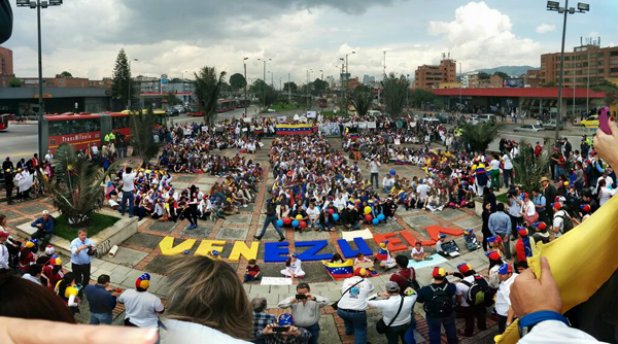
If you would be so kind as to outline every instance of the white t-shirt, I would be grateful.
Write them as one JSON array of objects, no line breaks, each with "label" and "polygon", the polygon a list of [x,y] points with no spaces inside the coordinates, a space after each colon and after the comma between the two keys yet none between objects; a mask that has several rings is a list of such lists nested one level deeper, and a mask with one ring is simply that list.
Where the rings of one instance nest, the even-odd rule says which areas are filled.
[{"label": "white t-shirt", "polygon": [[[338,304],[338,308],[349,310],[354,310],[361,311],[367,309],[367,300],[370,294],[373,293],[374,287],[370,281],[359,276],[354,276],[344,280],[341,290],[342,295],[348,288],[352,289],[343,295]],[[355,284],[363,279],[363,281],[352,287]]]},{"label": "white t-shirt", "polygon": [[411,312],[418,296],[414,293],[413,295],[405,297],[399,314],[397,314],[400,305],[402,296],[398,295],[392,296],[385,300],[379,300],[367,301],[367,304],[372,307],[379,308],[382,310],[384,324],[388,325],[393,319],[397,315],[396,319],[392,323],[391,327],[405,325],[411,321]]},{"label": "white t-shirt", "polygon": [[[470,306],[467,301],[467,297],[468,291],[470,287],[461,282],[459,282],[455,284],[456,288],[456,294],[457,296],[461,296],[461,304],[459,304],[463,307],[468,307]],[[472,284],[474,283],[474,276],[467,276],[462,280]]]},{"label": "white t-shirt", "polygon": [[508,314],[508,310],[511,306],[510,293],[510,288],[515,279],[519,275],[515,273],[508,279],[500,282],[496,296],[495,303],[495,310],[498,315],[507,316]]},{"label": "white t-shirt", "polygon": [[524,205],[524,206],[522,210],[523,214],[530,217],[535,215],[536,209],[534,203],[530,200],[528,200]]},{"label": "white t-shirt", "polygon": [[430,192],[430,187],[426,184],[419,184],[416,190],[419,200],[423,201],[426,200],[429,190]]},{"label": "white t-shirt", "polygon": [[508,154],[504,154],[502,157],[503,162],[504,160],[504,164],[503,168],[507,170],[512,169],[513,169],[513,165],[511,160]]},{"label": "white t-shirt", "polygon": [[28,273],[27,273],[22,276],[22,278],[23,278],[36,284],[41,285],[43,285],[42,284],[39,278],[33,276]]},{"label": "white t-shirt", "polygon": [[310,206],[306,211],[309,218],[309,219],[313,220],[317,220],[320,214],[320,210],[316,207],[313,207],[313,210]]},{"label": "white t-shirt", "polygon": [[554,231],[557,227],[560,231],[556,233],[554,233],[555,237],[558,237],[562,235],[564,230],[564,218],[570,216],[563,210],[558,210],[554,215],[553,219],[553,223]]},{"label": "white t-shirt", "polygon": [[134,189],[134,182],[137,174],[134,172],[130,173],[123,173],[122,176],[122,183],[123,183],[122,187],[122,191],[125,192],[132,192]]},{"label": "white t-shirt", "polygon": [[499,170],[500,166],[500,161],[496,159],[495,159],[493,160],[492,160],[490,164],[491,168],[491,170]]},{"label": "white t-shirt", "polygon": [[158,325],[158,313],[163,311],[164,307],[158,297],[146,291],[140,292],[134,289],[127,289],[118,297],[118,302],[125,304],[125,318],[135,325],[139,327],[156,328]]},{"label": "white t-shirt", "polygon": [[200,324],[184,321],[168,319],[162,320],[162,321],[166,328],[166,330],[161,331],[161,344],[168,344],[193,343],[215,343],[238,344],[250,344],[250,342],[232,337],[220,331]]},{"label": "white t-shirt", "polygon": [[424,250],[422,246],[421,248],[417,250],[417,249],[415,246],[413,249],[412,247],[411,256],[414,257],[416,255],[420,255],[424,253]]}]

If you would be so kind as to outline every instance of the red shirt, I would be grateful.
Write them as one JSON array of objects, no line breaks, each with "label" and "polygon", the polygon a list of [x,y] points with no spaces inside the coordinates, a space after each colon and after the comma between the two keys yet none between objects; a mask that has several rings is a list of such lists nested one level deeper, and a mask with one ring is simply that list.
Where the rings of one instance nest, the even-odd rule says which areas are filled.
[{"label": "red shirt", "polygon": [[414,280],[416,279],[415,272],[413,268],[407,268],[405,269],[401,269],[390,277],[389,281],[392,281],[397,283],[402,290],[406,286],[406,281],[410,279]]},{"label": "red shirt", "polygon": [[260,269],[258,265],[253,265],[255,266],[247,266],[246,270],[246,274],[253,276],[258,275],[256,274],[260,272]]}]

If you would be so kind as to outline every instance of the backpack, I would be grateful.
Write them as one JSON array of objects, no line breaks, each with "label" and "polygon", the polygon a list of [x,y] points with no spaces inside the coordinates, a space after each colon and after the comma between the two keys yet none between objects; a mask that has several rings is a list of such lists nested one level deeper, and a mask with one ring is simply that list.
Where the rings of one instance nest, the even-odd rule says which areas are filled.
[{"label": "backpack", "polygon": [[556,213],[553,218],[559,218],[563,219],[563,228],[562,233],[565,234],[569,231],[574,227],[572,220],[570,216],[566,211],[567,210],[562,210],[563,214]]},{"label": "backpack", "polygon": [[402,286],[401,285],[400,292],[402,296],[407,288],[412,288],[417,293],[420,288],[420,286],[416,278],[415,270],[412,268],[410,268],[411,272],[411,277],[407,279],[402,275],[398,273],[395,274],[400,277],[404,280],[404,282]]},{"label": "backpack", "polygon": [[432,297],[429,301],[425,303],[424,309],[428,316],[439,318],[445,317],[450,315],[453,311],[454,307],[453,295],[449,295],[447,291],[449,284],[444,282],[444,286],[440,288],[435,288],[432,284],[429,287],[433,293]]},{"label": "backpack", "polygon": [[460,282],[469,287],[469,288],[466,294],[466,299],[467,303],[471,306],[478,306],[482,305],[484,306],[491,301],[487,296],[489,292],[489,286],[486,280],[482,276],[478,275],[474,275],[474,280],[471,284],[469,281],[463,280]]}]

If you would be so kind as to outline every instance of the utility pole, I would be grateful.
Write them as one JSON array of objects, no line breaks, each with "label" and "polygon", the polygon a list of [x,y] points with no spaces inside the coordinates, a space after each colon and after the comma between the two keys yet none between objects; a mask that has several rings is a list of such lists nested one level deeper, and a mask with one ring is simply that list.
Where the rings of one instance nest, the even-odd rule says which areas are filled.
[{"label": "utility pole", "polygon": [[345,86],[345,114],[347,115],[348,108],[347,103],[348,105],[348,97],[349,77],[348,60],[348,56],[356,53],[357,52],[353,51],[352,52],[345,55],[345,77],[346,81]]},{"label": "utility pole", "polygon": [[245,82],[244,89],[244,99],[243,104],[244,102],[244,111],[245,117],[247,114],[247,69],[246,62],[248,59],[248,57],[244,57],[243,59],[244,75]]},{"label": "utility pole", "polygon": [[258,61],[262,61],[263,63],[263,79],[264,86],[262,91],[263,97],[263,101],[264,109],[266,109],[266,88],[267,84],[266,77],[266,65],[267,61],[272,61],[272,59],[270,58],[258,58]]},{"label": "utility pole", "polygon": [[383,78],[387,77],[386,76],[386,55],[387,51],[385,49],[383,52]]}]

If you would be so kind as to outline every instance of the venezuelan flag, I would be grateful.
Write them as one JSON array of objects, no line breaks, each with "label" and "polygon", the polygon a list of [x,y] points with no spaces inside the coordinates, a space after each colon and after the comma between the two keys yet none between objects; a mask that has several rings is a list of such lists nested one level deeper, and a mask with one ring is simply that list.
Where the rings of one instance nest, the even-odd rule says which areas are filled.
[{"label": "venezuelan flag", "polygon": [[343,262],[326,262],[328,261],[323,262],[324,265],[329,274],[335,279],[348,278],[353,276],[353,260],[347,260]]},{"label": "venezuelan flag", "polygon": [[309,135],[317,132],[318,127],[311,124],[276,124],[276,135]]}]

